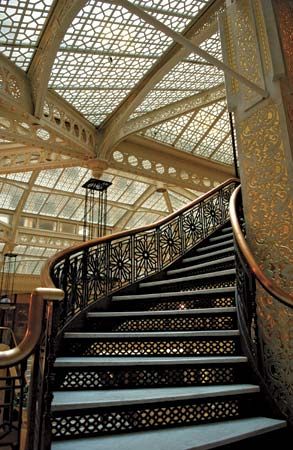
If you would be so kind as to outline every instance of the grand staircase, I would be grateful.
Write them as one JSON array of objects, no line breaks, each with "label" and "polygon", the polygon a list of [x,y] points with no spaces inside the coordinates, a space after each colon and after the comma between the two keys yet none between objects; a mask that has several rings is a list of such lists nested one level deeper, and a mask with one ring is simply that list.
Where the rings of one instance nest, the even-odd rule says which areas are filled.
[{"label": "grand staircase", "polygon": [[227,224],[164,272],[126,288],[100,304],[100,308],[87,312],[85,319],[64,334],[55,364],[54,395],[51,412],[52,438],[52,450],[176,450],[207,449],[221,447],[227,449],[256,448],[268,442],[282,444],[282,448],[289,448],[285,442],[285,421],[273,417],[263,400],[263,396],[242,349],[235,302],[235,268],[233,239],[231,226]]}]

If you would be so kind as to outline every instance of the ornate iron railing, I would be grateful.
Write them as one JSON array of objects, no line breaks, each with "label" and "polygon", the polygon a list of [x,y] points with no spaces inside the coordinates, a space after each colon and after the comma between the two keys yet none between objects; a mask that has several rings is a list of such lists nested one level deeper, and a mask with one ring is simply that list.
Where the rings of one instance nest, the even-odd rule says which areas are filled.
[{"label": "ornate iron railing", "polygon": [[65,295],[61,313],[60,330],[66,326],[77,314],[101,298],[142,279],[158,273],[179,258],[191,248],[211,234],[228,220],[229,214],[229,203],[230,197],[238,183],[238,179],[230,179],[211,191],[205,194],[179,211],[152,225],[90,241],[72,248],[61,253],[49,260],[41,275],[41,279],[46,286],[56,286],[64,291]]},{"label": "ornate iron railing", "polygon": [[[42,282],[45,287],[37,289],[31,298],[27,331],[22,341],[13,348],[0,351],[0,370],[6,371],[10,368],[20,364],[22,379],[26,367],[28,356],[34,354],[28,400],[28,429],[26,443],[26,450],[50,450],[50,411],[52,396],[52,371],[61,330],[78,314],[98,300],[122,288],[161,271],[198,243],[207,237],[228,220],[230,196],[238,183],[237,179],[231,179],[196,200],[179,211],[153,225],[83,243],[65,251],[50,260],[42,273]],[[23,393],[20,397],[20,410],[23,405]],[[18,448],[18,442],[14,448]]]},{"label": "ornate iron railing", "polygon": [[[230,215],[234,235],[236,259],[236,297],[240,331],[244,348],[257,375],[273,411],[278,415],[285,416],[293,425],[292,365],[292,344],[290,322],[293,318],[293,295],[286,292],[265,275],[256,261],[246,242],[244,220],[240,186],[231,195],[230,208]],[[266,310],[269,310],[270,321],[265,320]]]},{"label": "ornate iron railing", "polygon": [[[20,434],[23,417],[23,406],[28,406],[27,443],[25,449],[30,450],[45,450],[50,449],[49,434],[44,432],[49,429],[49,412],[51,403],[50,376],[55,356],[54,351],[56,347],[56,329],[59,319],[60,302],[63,297],[63,292],[58,289],[44,289],[40,288],[35,290],[31,297],[27,330],[25,336],[18,345],[10,339],[9,329],[3,327],[0,331],[1,342],[0,347],[0,447],[11,448],[18,450],[20,446]],[[34,355],[29,386],[28,403],[25,390],[26,384],[25,375],[27,367],[27,361],[30,355]]]},{"label": "ornate iron railing", "polygon": [[[22,363],[12,367],[0,368],[0,447],[7,446],[6,448],[18,448],[20,441],[20,437],[22,421],[22,409],[24,404],[25,374],[25,364]],[[0,350],[3,351],[16,347],[16,343],[14,335],[11,329],[6,327],[0,327]]]}]

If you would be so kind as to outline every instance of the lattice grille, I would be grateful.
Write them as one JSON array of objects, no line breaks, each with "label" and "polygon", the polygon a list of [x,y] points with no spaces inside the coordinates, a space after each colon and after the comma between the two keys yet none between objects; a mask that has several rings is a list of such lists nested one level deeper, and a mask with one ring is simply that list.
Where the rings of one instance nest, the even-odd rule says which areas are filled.
[{"label": "lattice grille", "polygon": [[[215,261],[218,259],[230,256],[234,256],[235,255],[235,251],[233,250],[231,251],[227,251],[223,254],[215,255],[211,254],[210,257],[208,254],[203,258],[197,261],[192,262],[194,263],[188,263],[191,264],[199,264],[204,263],[210,261]],[[194,254],[194,256],[199,256],[199,254]],[[229,246],[232,246],[234,244],[229,244]],[[219,249],[217,250],[222,250],[220,249]],[[234,265],[235,267],[235,264]]]},{"label": "lattice grille", "polygon": [[[61,326],[65,325],[73,316],[89,304],[106,295],[110,295],[122,287],[126,287],[147,276],[158,273],[185,254],[195,243],[211,234],[227,222],[228,216],[228,201],[236,183],[232,182],[212,193],[177,216],[150,229],[137,232],[131,235],[114,237],[102,242],[93,242],[91,246],[69,253],[65,258],[54,265],[51,273],[55,285],[65,290],[65,301],[61,304],[63,308]],[[196,288],[201,289],[207,288],[232,286],[235,284],[234,277],[225,276],[212,281],[210,278],[183,283],[183,290]],[[173,282],[173,286],[163,286],[169,291],[176,290],[176,286]],[[88,258],[90,263],[90,271],[88,267]],[[100,259],[96,264],[95,258]]]},{"label": "lattice grille", "polygon": [[105,409],[95,410],[91,413],[83,414],[80,412],[68,414],[68,416],[60,415],[54,417],[52,423],[52,434],[56,438],[71,436],[97,435],[116,432],[141,430],[146,429],[162,428],[173,425],[182,426],[189,424],[217,421],[229,418],[238,418],[241,414],[241,407],[239,399],[234,399],[224,400],[191,402],[183,404],[159,405],[151,407],[135,406],[123,409],[114,408],[110,410]]},{"label": "lattice grille", "polygon": [[188,386],[218,384],[229,384],[241,382],[243,373],[243,365],[239,371],[233,366],[212,367],[182,366],[139,367],[98,368],[86,369],[71,368],[67,371],[64,369],[58,369],[55,384],[55,389],[69,390],[76,389],[100,389],[123,388],[155,387],[166,386]]},{"label": "lattice grille", "polygon": [[[213,266],[204,267],[195,269],[192,269],[192,267],[190,264],[190,270],[187,271],[177,275],[175,276],[180,276],[180,277],[184,275],[188,276],[207,273],[218,270],[227,270],[232,268],[235,267],[235,261],[225,262],[217,262],[217,260],[216,259],[213,265]],[[202,261],[197,264],[200,264],[208,261]]]},{"label": "lattice grille", "polygon": [[[185,291],[197,289],[199,290],[204,289],[208,289],[226,287],[230,287],[235,286],[235,275],[213,278],[210,277],[205,279],[193,281],[184,281],[180,282],[180,291]],[[162,292],[169,292],[178,291],[178,285],[179,284],[175,283],[170,284],[162,286]]]},{"label": "lattice grille", "polygon": [[[234,295],[223,295],[212,298],[212,296],[205,296],[190,298],[175,299],[173,300],[171,299],[163,301],[145,302],[135,302],[135,309],[143,310],[156,311],[165,310],[186,309],[216,307],[227,307],[234,306],[235,302]],[[133,308],[133,303],[127,305],[131,308]]]},{"label": "lattice grille", "polygon": [[94,330],[100,331],[104,329],[108,329],[114,331],[123,331],[127,332],[136,331],[176,331],[213,329],[224,330],[232,329],[235,325],[235,321],[231,315],[214,315],[205,316],[207,315],[187,316],[155,317],[145,318],[141,317],[124,319],[114,322],[113,318],[105,324],[100,320],[93,319],[90,325],[91,329]]},{"label": "lattice grille", "polygon": [[236,355],[236,344],[235,339],[221,337],[223,338],[195,339],[186,339],[170,340],[158,338],[143,340],[121,340],[109,340],[91,341],[86,339],[70,342],[70,351],[67,347],[67,353],[74,355],[92,356],[96,355],[105,356],[142,356],[155,355],[153,356],[172,355]]}]

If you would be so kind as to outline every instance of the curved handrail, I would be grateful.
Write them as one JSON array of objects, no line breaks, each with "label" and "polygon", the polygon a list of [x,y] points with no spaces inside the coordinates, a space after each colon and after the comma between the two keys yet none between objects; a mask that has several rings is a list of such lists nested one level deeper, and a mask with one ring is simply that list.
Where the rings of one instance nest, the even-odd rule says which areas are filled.
[{"label": "curved handrail", "polygon": [[293,306],[293,296],[285,291],[281,288],[272,280],[267,277],[258,264],[255,259],[250,249],[242,232],[237,213],[237,206],[239,197],[241,190],[241,186],[238,186],[235,190],[231,196],[230,205],[230,215],[231,223],[234,235],[237,243],[240,249],[241,253],[244,257],[251,271],[266,291],[268,292],[275,298],[282,303],[292,308]]},{"label": "curved handrail", "polygon": [[135,234],[143,232],[160,227],[169,222],[178,215],[182,214],[189,209],[193,207],[226,186],[234,182],[239,183],[239,178],[230,178],[213,189],[202,195],[192,202],[186,205],[175,212],[152,224],[124,231],[98,238],[93,239],[89,241],[78,244],[61,251],[49,258],[43,267],[41,274],[41,283],[46,287],[55,287],[55,286],[51,277],[51,273],[54,266],[65,257],[82,250],[85,250],[99,243],[105,243],[108,241],[119,239],[126,236],[131,236]]},{"label": "curved handrail", "polygon": [[15,347],[11,349],[2,351],[0,353],[0,368],[13,366],[18,364],[29,356],[34,350],[40,338],[43,324],[44,300],[55,300],[59,301],[63,299],[64,293],[62,290],[54,288],[36,288],[31,296],[28,320],[28,326],[24,337],[20,343]]}]

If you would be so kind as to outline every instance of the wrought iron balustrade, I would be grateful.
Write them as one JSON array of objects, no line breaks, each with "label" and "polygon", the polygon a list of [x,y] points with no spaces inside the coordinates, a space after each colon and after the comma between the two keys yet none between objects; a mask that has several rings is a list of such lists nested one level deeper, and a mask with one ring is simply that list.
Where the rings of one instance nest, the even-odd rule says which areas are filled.
[{"label": "wrought iron balustrade", "polygon": [[211,191],[205,194],[179,211],[152,225],[90,241],[76,246],[57,255],[50,260],[42,272],[41,279],[46,286],[55,286],[63,290],[65,294],[61,313],[60,330],[66,326],[77,314],[99,299],[140,280],[160,272],[183,255],[194,246],[207,237],[228,220],[229,216],[229,203],[230,197],[238,183],[238,179],[230,179]]},{"label": "wrought iron balustrade", "polygon": [[[25,378],[25,363],[21,363],[11,367],[0,368],[0,447],[5,446],[8,448],[18,449],[19,448],[22,419],[22,410],[25,403],[25,389],[26,385]],[[14,335],[11,329],[6,327],[0,327],[0,351],[4,351],[15,347],[16,343]]]},{"label": "wrought iron balustrade", "polygon": [[[27,441],[26,450],[34,450],[49,449],[50,443],[46,441],[48,435],[43,431],[47,429],[51,394],[49,387],[50,382],[49,378],[54,360],[54,351],[56,347],[56,325],[59,321],[58,314],[60,301],[63,297],[63,292],[57,289],[44,289],[40,288],[35,290],[31,297],[27,329],[25,335],[18,345],[10,329],[1,326],[0,331],[1,342],[0,347],[0,447],[9,448],[19,450],[21,441],[20,436],[23,417],[23,408],[27,406],[28,412]],[[33,354],[32,367],[29,386],[29,392],[27,393],[26,373],[28,357]]]},{"label": "wrought iron balustrade", "polygon": [[[293,319],[293,295],[286,292],[265,275],[256,261],[246,242],[243,210],[240,185],[231,196],[230,205],[230,214],[234,237],[236,259],[236,294],[239,323],[244,348],[263,388],[263,391],[267,393],[267,399],[276,414],[284,416],[293,424],[292,366],[292,344],[290,324]],[[269,319],[264,318],[267,314]]]}]

